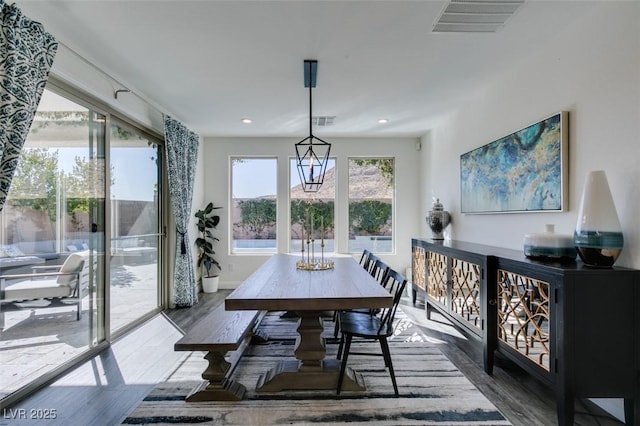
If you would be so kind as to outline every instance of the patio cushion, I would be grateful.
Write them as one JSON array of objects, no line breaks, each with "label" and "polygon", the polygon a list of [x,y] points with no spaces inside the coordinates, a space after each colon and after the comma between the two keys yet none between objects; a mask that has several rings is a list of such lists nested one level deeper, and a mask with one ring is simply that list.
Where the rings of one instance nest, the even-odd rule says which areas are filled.
[{"label": "patio cushion", "polygon": [[0,257],[0,269],[14,267],[39,264],[45,263],[45,259],[35,256],[22,256],[20,257]]},{"label": "patio cushion", "polygon": [[38,299],[48,299],[58,297],[67,297],[72,295],[72,288],[65,284],[59,284],[55,278],[47,278],[21,281],[14,284],[9,284],[5,289],[5,296],[2,302],[8,302]]},{"label": "patio cushion", "polygon": [[[61,273],[72,273],[77,271],[82,265],[84,259],[81,253],[74,252],[69,255],[61,267],[60,270]],[[65,285],[67,286],[73,283],[76,277],[73,275],[62,275],[57,278],[57,283],[61,285]]]},{"label": "patio cushion", "polygon": [[24,256],[24,254],[19,248],[12,244],[7,244],[5,245],[0,245],[0,252],[5,256],[1,256],[3,257],[7,256],[8,257],[17,257]]}]

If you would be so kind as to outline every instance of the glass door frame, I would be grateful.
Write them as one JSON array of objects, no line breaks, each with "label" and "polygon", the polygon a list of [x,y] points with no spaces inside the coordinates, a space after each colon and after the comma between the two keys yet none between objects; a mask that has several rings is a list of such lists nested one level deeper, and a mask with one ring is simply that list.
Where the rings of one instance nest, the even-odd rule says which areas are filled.
[{"label": "glass door frame", "polygon": [[[170,280],[166,279],[170,270],[167,260],[167,234],[166,230],[170,219],[168,214],[169,210],[168,179],[166,171],[164,136],[144,125],[116,111],[101,101],[55,76],[50,75],[46,88],[55,93],[105,116],[105,164],[111,164],[110,151],[111,146],[110,129],[113,123],[120,124],[133,129],[142,136],[158,144],[158,178],[160,202],[158,204],[158,232],[160,236],[158,250],[158,307],[113,333],[110,330],[110,286],[105,284],[111,282],[110,269],[110,256],[105,256],[104,269],[102,275],[104,279],[102,287],[103,304],[98,311],[98,344],[105,342],[109,344],[132,329],[138,326],[170,306],[170,292],[168,288]],[[105,208],[104,222],[105,244],[105,253],[110,252],[111,242],[111,208]],[[111,189],[109,184],[105,186],[105,201],[111,199]],[[106,168],[105,182],[111,182],[111,170],[110,166]]]},{"label": "glass door frame", "polygon": [[[168,307],[168,294],[165,262],[166,244],[166,216],[168,199],[165,168],[164,153],[164,141],[160,136],[117,114],[113,114],[108,121],[107,136],[107,150],[111,151],[111,133],[110,129],[112,125],[120,126],[132,131],[157,145],[158,163],[157,172],[158,194],[160,198],[157,206],[158,210],[158,227],[157,231],[158,239],[157,268],[157,287],[156,308],[143,315],[120,329],[111,332],[111,321],[110,317],[111,307],[111,297],[107,298],[107,305],[105,327],[110,342],[149,319]],[[108,228],[107,247],[111,247],[111,237],[113,230],[111,229],[112,209],[108,208]],[[108,178],[107,182],[111,182],[111,163],[109,155]],[[106,271],[110,277],[111,261],[105,265]],[[111,198],[111,192],[109,187],[109,201]],[[109,293],[110,286],[106,286]]]},{"label": "glass door frame", "polygon": [[[45,89],[52,92],[105,117],[104,130],[104,164],[110,164],[110,137],[109,133],[112,117],[118,122],[125,123],[134,128],[142,134],[158,142],[158,165],[159,183],[158,193],[160,197],[158,217],[158,285],[158,304],[157,308],[112,334],[109,327],[110,297],[109,286],[105,284],[110,282],[110,258],[105,254],[110,253],[111,239],[111,208],[106,206],[106,201],[111,199],[110,186],[105,184],[104,192],[105,198],[104,219],[104,261],[96,272],[96,308],[97,327],[86,351],[68,360],[2,399],[0,406],[8,407],[25,398],[85,362],[93,358],[102,351],[110,346],[114,340],[157,314],[170,305],[167,274],[171,269],[166,262],[167,254],[167,229],[170,219],[168,215],[169,210],[168,185],[165,162],[165,147],[163,135],[117,112],[97,98],[54,75],[50,75]],[[105,182],[111,182],[110,167],[105,167]]]}]

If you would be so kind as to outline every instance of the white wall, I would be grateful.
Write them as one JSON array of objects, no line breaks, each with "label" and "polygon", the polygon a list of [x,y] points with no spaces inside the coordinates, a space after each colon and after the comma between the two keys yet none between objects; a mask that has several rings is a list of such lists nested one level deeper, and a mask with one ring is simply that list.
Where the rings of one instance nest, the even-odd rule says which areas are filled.
[{"label": "white wall", "polygon": [[[231,156],[261,156],[278,157],[278,194],[287,194],[278,198],[278,252],[287,252],[288,242],[288,205],[289,159],[295,155],[294,144],[302,138],[205,138],[203,144],[204,186],[199,206],[204,206],[210,201],[224,208],[220,211],[221,221],[217,234],[221,241],[216,248],[217,257],[223,268],[220,280],[220,288],[234,288],[268,258],[264,255],[231,255],[229,247],[230,242],[229,207],[230,197],[229,166]],[[419,198],[420,184],[419,179],[420,157],[416,149],[417,138],[334,138],[321,136],[332,144],[331,155],[337,159],[336,206],[336,252],[346,253],[348,203],[347,198],[347,157],[352,156],[392,156],[396,158],[395,241],[396,253],[380,256],[391,266],[401,271],[410,266],[410,240],[415,234],[420,222],[424,220]],[[194,206],[198,206],[198,201],[194,201]]]},{"label": "white wall", "polygon": [[[428,210],[433,196],[437,196],[453,216],[448,232],[450,238],[517,249],[521,249],[524,233],[542,232],[546,223],[555,223],[557,232],[573,234],[585,177],[589,171],[602,169],[606,172],[624,233],[625,247],[616,265],[640,268],[640,222],[637,215],[640,210],[640,24],[640,2],[599,2],[589,14],[572,23],[568,23],[565,31],[549,45],[539,45],[539,50],[523,56],[521,61],[472,94],[468,100],[422,138],[422,210]],[[460,214],[459,165],[460,155],[562,110],[569,111],[569,211],[561,213],[539,213],[466,215]],[[422,234],[427,234],[427,225],[421,222]]]},{"label": "white wall", "polygon": [[[163,130],[162,113],[155,107],[135,92],[127,93],[119,93],[116,100],[114,91],[125,88],[112,78],[99,70],[96,66],[91,65],[87,60],[81,58],[71,50],[64,45],[60,43],[50,74],[80,89],[141,124],[162,134]],[[165,113],[172,114],[170,111]]]}]

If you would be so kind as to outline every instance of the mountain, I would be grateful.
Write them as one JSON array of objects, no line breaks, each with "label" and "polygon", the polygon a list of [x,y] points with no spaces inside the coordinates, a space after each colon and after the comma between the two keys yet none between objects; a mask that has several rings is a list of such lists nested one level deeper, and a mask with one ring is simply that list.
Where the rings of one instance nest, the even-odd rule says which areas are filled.
[{"label": "mountain", "polygon": [[[349,185],[350,189],[349,194],[349,199],[360,199],[364,198],[373,199],[391,199],[393,196],[393,185],[388,185],[384,178],[380,174],[376,166],[370,165],[370,166],[356,167],[349,169]],[[315,198],[322,199],[335,199],[335,187],[336,181],[335,168],[326,170],[324,182],[320,190],[315,193],[305,193],[302,189],[301,185],[291,188],[291,199],[296,198],[311,199]]]}]

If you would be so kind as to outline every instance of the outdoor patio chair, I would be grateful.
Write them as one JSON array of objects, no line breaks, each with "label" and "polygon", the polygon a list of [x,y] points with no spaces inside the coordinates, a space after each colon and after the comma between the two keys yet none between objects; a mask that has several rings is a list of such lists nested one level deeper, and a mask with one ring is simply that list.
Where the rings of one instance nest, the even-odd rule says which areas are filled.
[{"label": "outdoor patio chair", "polygon": [[[28,274],[6,275],[0,276],[0,329],[4,329],[4,312],[9,311],[49,307],[64,306],[71,304],[77,304],[77,321],[81,316],[81,294],[80,289],[81,275],[85,262],[84,256],[79,253],[71,253],[62,265],[34,267],[34,270],[42,270],[42,268],[56,268],[52,271]],[[43,306],[39,304],[29,303],[36,300],[45,300],[50,303]]]}]

